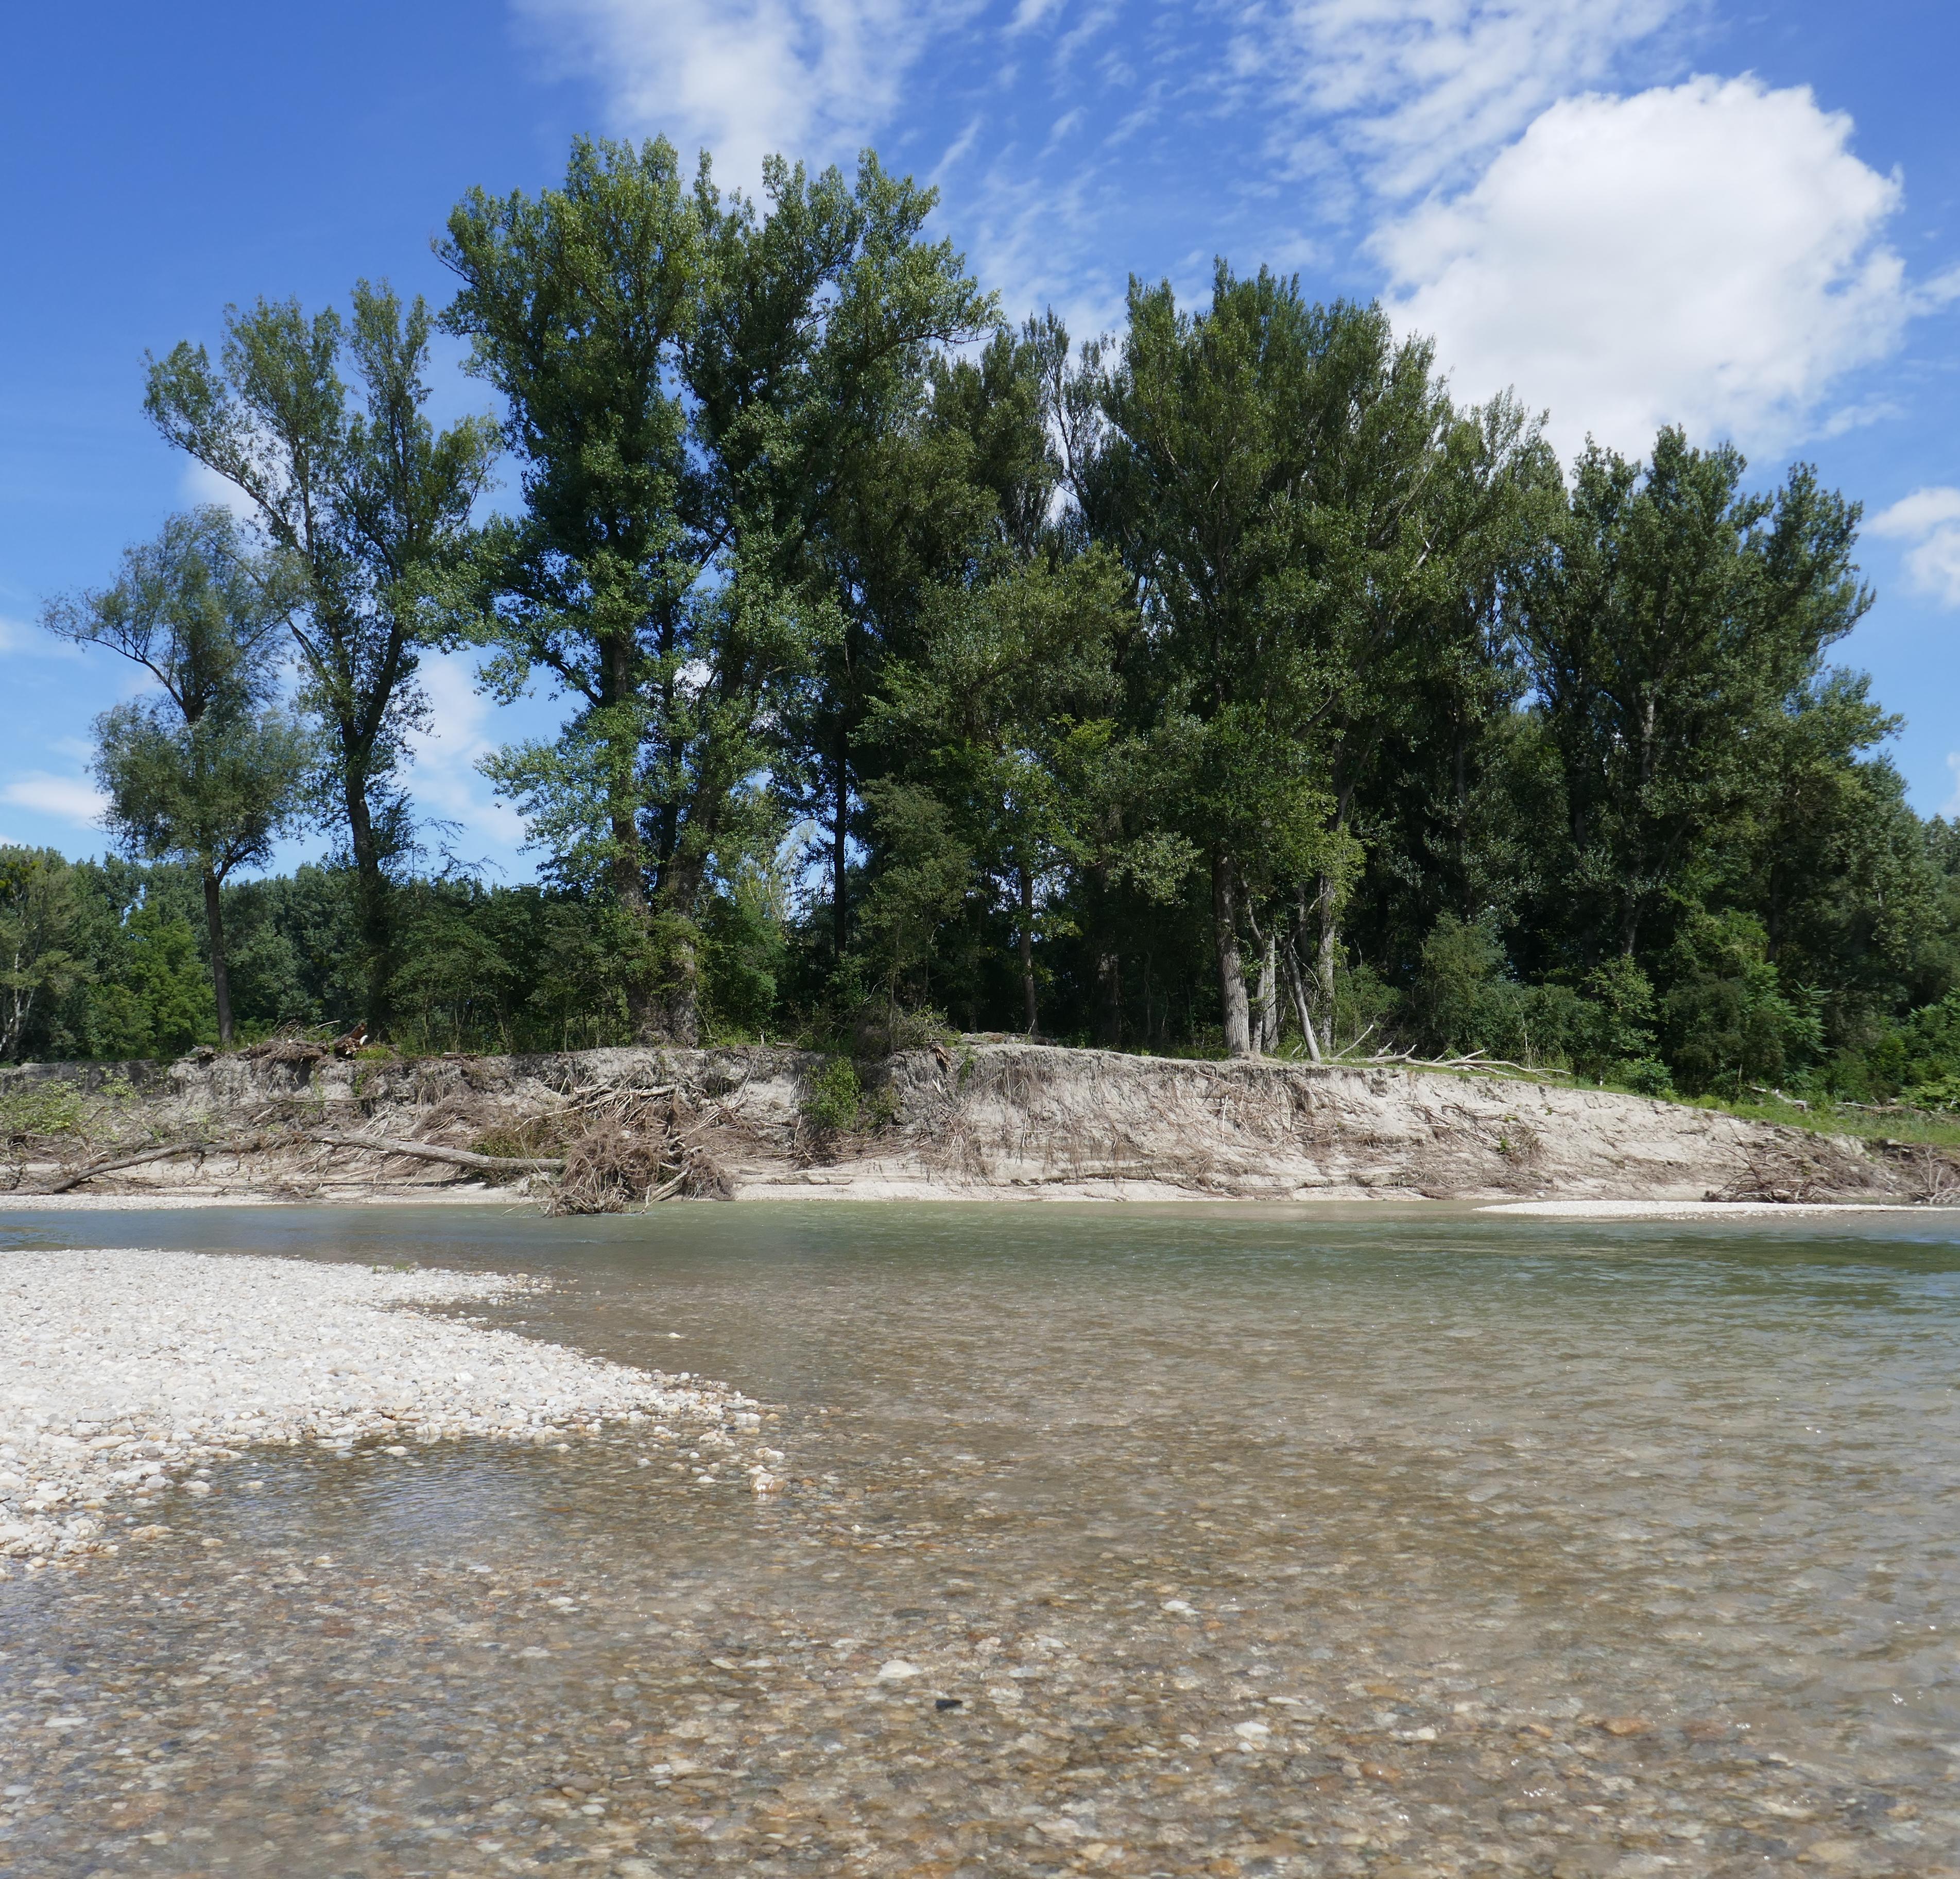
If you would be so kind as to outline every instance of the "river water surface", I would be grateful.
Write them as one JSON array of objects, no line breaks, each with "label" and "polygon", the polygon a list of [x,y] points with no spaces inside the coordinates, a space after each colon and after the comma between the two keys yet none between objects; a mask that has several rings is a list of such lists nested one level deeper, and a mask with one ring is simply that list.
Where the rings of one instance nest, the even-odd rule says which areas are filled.
[{"label": "river water surface", "polygon": [[623,1429],[544,1448],[435,1445],[407,1457],[277,1449],[223,1466],[208,1499],[170,1496],[167,1537],[0,1587],[0,1870],[40,1874],[1761,1874],[1960,1873],[1960,1236],[1952,1215],[1602,1225],[1382,1207],[1303,1214],[834,1203],[671,1207],[641,1218],[552,1221],[474,1207],[0,1216],[0,1259],[9,1246],[151,1244],[542,1273],[562,1283],[495,1308],[489,1320],[622,1361],[724,1379],[768,1405],[787,1490],[762,1502],[716,1453]]}]

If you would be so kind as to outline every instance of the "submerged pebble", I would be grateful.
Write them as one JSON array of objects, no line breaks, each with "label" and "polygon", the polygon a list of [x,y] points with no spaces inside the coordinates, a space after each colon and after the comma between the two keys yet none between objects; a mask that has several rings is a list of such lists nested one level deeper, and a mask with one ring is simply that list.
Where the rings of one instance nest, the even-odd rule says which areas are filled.
[{"label": "submerged pebble", "polygon": [[[667,1417],[757,1429],[759,1417],[724,1387],[596,1360],[556,1346],[414,1309],[505,1300],[544,1288],[536,1278],[142,1249],[8,1252],[0,1261],[0,1577],[10,1559],[30,1562],[110,1546],[99,1511],[113,1499],[151,1500],[173,1486],[194,1499],[216,1492],[206,1464],[233,1460],[245,1446],[311,1442],[340,1454],[378,1438],[391,1456],[409,1453],[396,1435],[425,1443],[461,1436],[547,1441],[574,1428],[595,1433],[607,1418]],[[756,1492],[774,1492],[776,1478],[758,1466]]]},{"label": "submerged pebble", "polygon": [[0,1590],[0,1868],[26,1879],[279,1871],[282,1879],[801,1873],[966,1879],[1075,1874],[1205,1879],[1732,1879],[1789,1873],[1926,1879],[1956,1871],[1956,1542],[1926,1493],[1960,1461],[1949,1355],[1960,1317],[1943,1265],[1647,1256],[1468,1265],[1456,1244],[1371,1228],[1352,1257],[1254,1259],[1232,1229],[1208,1227],[1201,1263],[1168,1228],[1125,1224],[1130,1259],[1067,1263],[1080,1221],[1061,1215],[1006,1285],[969,1215],[955,1253],[857,1257],[861,1220],[810,1231],[810,1259],[655,1261],[638,1240],[576,1282],[500,1307],[590,1349],[632,1357],[685,1311],[711,1367],[772,1396],[786,1371],[821,1385],[759,1416],[784,1486],[759,1500],[745,1456],[677,1417],[558,1443],[418,1442],[401,1456],[279,1445],[212,1460],[210,1497],[107,1515],[132,1544],[116,1556],[70,1554]]}]

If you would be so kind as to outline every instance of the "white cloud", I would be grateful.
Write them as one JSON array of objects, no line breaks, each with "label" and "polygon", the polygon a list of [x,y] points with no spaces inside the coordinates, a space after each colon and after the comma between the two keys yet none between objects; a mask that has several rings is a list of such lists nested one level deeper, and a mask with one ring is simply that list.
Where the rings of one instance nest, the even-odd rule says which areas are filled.
[{"label": "white cloud", "polygon": [[1236,75],[1273,89],[1311,120],[1288,151],[1297,169],[1321,168],[1316,152],[1328,145],[1358,161],[1370,187],[1393,197],[1428,188],[1517,135],[1538,112],[1561,97],[1602,83],[1627,53],[1688,9],[1689,0],[1256,0],[1242,11],[1230,52]]},{"label": "white cloud", "polygon": [[1017,37],[1043,24],[1058,8],[1063,0],[1019,0],[1007,27],[1007,35],[1010,38]]},{"label": "white cloud", "polygon": [[84,779],[59,776],[40,770],[22,773],[0,788],[0,801],[83,826],[96,826],[109,801],[106,795]]},{"label": "white cloud", "polygon": [[226,509],[240,521],[256,521],[257,515],[256,508],[241,489],[202,463],[193,459],[186,461],[180,478],[180,498],[187,505],[198,506],[215,505]]},{"label": "white cloud", "polygon": [[1914,587],[1936,597],[1948,607],[1960,607],[1960,487],[1931,486],[1919,489],[1870,519],[1866,526],[1873,534],[1911,543],[1904,559]]},{"label": "white cloud", "polygon": [[690,160],[695,148],[709,149],[721,180],[753,189],[764,155],[774,152],[819,161],[849,159],[897,107],[905,75],[934,37],[969,14],[978,0],[514,0],[516,11],[562,69],[598,81],[618,128],[641,134],[665,133]]},{"label": "white cloud", "polygon": [[463,849],[487,845],[508,858],[520,848],[527,834],[522,819],[509,804],[494,796],[476,767],[478,760],[498,747],[484,733],[490,704],[476,688],[470,662],[462,655],[438,655],[425,659],[418,675],[430,704],[431,730],[412,739],[415,762],[410,781],[418,809],[460,827],[454,841]]},{"label": "white cloud", "polygon": [[1645,450],[1662,422],[1770,447],[1794,438],[1839,373],[1890,351],[1915,307],[1899,256],[1879,238],[1901,195],[1899,182],[1870,169],[1850,151],[1850,119],[1820,110],[1808,88],[1771,91],[1754,79],[1703,78],[1623,98],[1588,94],[1553,104],[1462,194],[1432,200],[1378,231],[1373,245],[1389,269],[1398,323],[1434,336],[1460,396],[1480,398],[1512,384],[1531,407],[1550,406],[1553,439],[1569,452],[1587,432],[1629,453]]}]

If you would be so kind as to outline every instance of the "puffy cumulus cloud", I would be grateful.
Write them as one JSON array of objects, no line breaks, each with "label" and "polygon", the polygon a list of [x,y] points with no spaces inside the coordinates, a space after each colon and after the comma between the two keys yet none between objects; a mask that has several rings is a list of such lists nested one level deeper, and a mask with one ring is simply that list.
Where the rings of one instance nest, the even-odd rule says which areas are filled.
[{"label": "puffy cumulus cloud", "polygon": [[1530,407],[1550,407],[1551,436],[1568,452],[1589,432],[1630,453],[1645,449],[1662,422],[1772,448],[1799,435],[1837,374],[1890,351],[1913,308],[1900,257],[1879,239],[1901,187],[1852,154],[1849,117],[1821,110],[1808,88],[1770,90],[1753,79],[1699,79],[1622,98],[1589,94],[1552,104],[1464,193],[1431,202],[1383,228],[1373,241],[1391,275],[1392,311],[1402,326],[1433,334],[1460,396],[1481,397],[1512,384]]},{"label": "puffy cumulus cloud", "polygon": [[1429,187],[1468,161],[1513,138],[1538,112],[1561,96],[1603,83],[1630,49],[1649,40],[1684,9],[1688,0],[1255,0],[1241,11],[1230,46],[1233,66],[1240,78],[1275,86],[1307,119],[1293,154],[1311,168],[1315,148],[1331,147],[1360,161],[1370,186],[1391,196]]},{"label": "puffy cumulus cloud", "polygon": [[641,134],[665,133],[690,161],[695,147],[709,148],[724,180],[753,189],[765,155],[777,151],[806,158],[848,158],[897,106],[904,77],[933,39],[972,12],[978,0],[514,0],[515,11],[549,58],[564,71],[597,81],[619,128]]},{"label": "puffy cumulus cloud", "polygon": [[1918,489],[1869,520],[1867,527],[1873,534],[1908,543],[1904,558],[1908,574],[1916,588],[1938,598],[1946,606],[1960,608],[1960,487],[1931,486]]},{"label": "puffy cumulus cloud", "polygon": [[97,826],[109,802],[107,795],[84,779],[60,776],[40,770],[21,774],[0,788],[0,801],[84,827]]}]

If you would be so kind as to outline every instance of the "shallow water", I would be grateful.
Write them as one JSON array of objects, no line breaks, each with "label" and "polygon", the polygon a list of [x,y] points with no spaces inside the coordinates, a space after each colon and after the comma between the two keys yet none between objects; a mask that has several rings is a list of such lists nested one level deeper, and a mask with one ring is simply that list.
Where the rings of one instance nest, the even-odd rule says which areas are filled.
[{"label": "shallow water", "polygon": [[0,1587],[0,1869],[38,1874],[898,1873],[1863,1874],[1960,1871],[1959,1236],[1933,1219],[1592,1225],[1383,1208],[1307,1214],[831,1204],[668,1209],[640,1219],[555,1222],[470,1208],[0,1217],[0,1258],[9,1244],[167,1244],[547,1272],[564,1286],[504,1308],[500,1320],[609,1356],[723,1378],[771,1405],[791,1490],[759,1504],[738,1474],[625,1430],[546,1450],[434,1447],[407,1457],[280,1451],[230,1464],[208,1501],[170,1500],[168,1537]]}]

